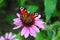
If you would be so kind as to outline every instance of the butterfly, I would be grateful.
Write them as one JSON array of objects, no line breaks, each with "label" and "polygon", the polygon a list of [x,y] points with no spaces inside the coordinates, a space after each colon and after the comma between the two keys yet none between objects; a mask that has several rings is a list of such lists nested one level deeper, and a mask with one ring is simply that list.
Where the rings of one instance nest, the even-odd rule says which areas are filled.
[{"label": "butterfly", "polygon": [[22,22],[27,24],[28,22],[29,24],[32,23],[35,17],[36,16],[32,13],[31,13],[23,8],[20,8],[19,15],[20,13]]}]

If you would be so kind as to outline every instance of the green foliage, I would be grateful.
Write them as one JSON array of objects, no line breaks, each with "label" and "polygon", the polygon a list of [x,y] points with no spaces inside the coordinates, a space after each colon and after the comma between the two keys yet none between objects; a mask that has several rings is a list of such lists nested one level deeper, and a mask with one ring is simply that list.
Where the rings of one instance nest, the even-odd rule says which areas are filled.
[{"label": "green foliage", "polygon": [[23,6],[26,0],[21,0],[21,2],[20,0],[21,4],[20,2],[21,6]]},{"label": "green foliage", "polygon": [[38,6],[34,5],[31,5],[27,7],[27,10],[31,12],[32,13],[36,12],[38,10]]},{"label": "green foliage", "polygon": [[60,40],[60,28],[57,32],[56,39],[59,40]]},{"label": "green foliage", "polygon": [[0,0],[0,8],[2,8],[6,7],[6,4],[4,0]]},{"label": "green foliage", "polygon": [[17,2],[19,6],[24,6],[26,0],[18,0]]},{"label": "green foliage", "polygon": [[16,17],[16,16],[12,14],[8,14],[10,15],[6,16],[5,21],[9,23],[12,23],[14,18]]},{"label": "green foliage", "polygon": [[[55,40],[59,37],[57,36],[59,32],[57,33],[56,33],[59,27],[60,27],[60,23],[59,22],[55,22],[48,27],[48,28],[50,31],[50,33],[47,29],[48,36],[50,39],[51,40]],[[56,36],[56,34],[57,34],[57,35]],[[60,34],[59,33],[59,35],[60,35]]]},{"label": "green foliage", "polygon": [[47,40],[44,34],[42,33],[44,32],[41,32],[36,34],[36,39],[34,40]]},{"label": "green foliage", "polygon": [[5,0],[0,0],[0,5],[3,1]]},{"label": "green foliage", "polygon": [[4,10],[0,10],[0,15],[3,14],[5,14],[5,11]]},{"label": "green foliage", "polygon": [[51,40],[52,37],[52,33],[53,34],[51,30],[47,29],[46,32],[47,30],[47,40]]},{"label": "green foliage", "polygon": [[54,22],[54,23],[50,25],[49,29],[51,30],[55,30],[60,27],[60,23],[57,21],[58,22]]},{"label": "green foliage", "polygon": [[55,11],[52,15],[52,17],[60,17],[60,11]]},{"label": "green foliage", "polygon": [[20,31],[17,35],[17,38],[20,40],[24,40],[24,38],[20,35]]},{"label": "green foliage", "polygon": [[44,0],[45,12],[46,18],[46,22],[48,22],[53,12],[55,11],[56,7],[57,0]]},{"label": "green foliage", "polygon": [[56,37],[54,33],[52,36],[52,40],[56,40]]}]

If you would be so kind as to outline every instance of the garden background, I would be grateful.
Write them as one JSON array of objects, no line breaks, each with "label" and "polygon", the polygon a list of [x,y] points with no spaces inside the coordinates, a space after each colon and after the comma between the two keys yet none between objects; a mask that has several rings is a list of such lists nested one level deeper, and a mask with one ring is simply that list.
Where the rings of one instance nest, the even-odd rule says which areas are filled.
[{"label": "garden background", "polygon": [[60,0],[0,0],[0,36],[3,35],[5,35],[6,32],[13,32],[13,34],[17,34],[17,38],[19,38],[21,40],[26,40],[24,37],[20,36],[20,30],[22,29],[13,30],[12,28],[14,27],[13,20],[15,17],[16,19],[16,13],[19,11],[20,7],[24,7],[25,9],[30,11],[32,13],[37,13],[41,14],[41,19],[43,19],[46,25],[46,29],[45,30],[41,29],[39,30],[41,30],[39,34],[38,32],[36,35],[36,38],[30,37],[29,36],[28,40],[60,40]]}]

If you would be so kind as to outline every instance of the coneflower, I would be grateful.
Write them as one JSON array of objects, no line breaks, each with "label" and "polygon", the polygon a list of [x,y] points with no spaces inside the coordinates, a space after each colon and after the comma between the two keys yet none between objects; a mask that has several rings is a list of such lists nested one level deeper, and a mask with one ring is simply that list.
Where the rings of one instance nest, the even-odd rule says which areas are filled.
[{"label": "coneflower", "polygon": [[25,8],[20,8],[20,12],[16,14],[17,16],[17,18],[13,19],[14,22],[12,23],[16,25],[16,27],[12,29],[17,29],[22,27],[21,34],[21,36],[24,36],[26,38],[30,35],[34,37],[36,37],[36,32],[40,32],[39,28],[41,28],[45,29],[45,26],[43,20],[40,19],[41,15],[39,14],[40,15],[34,14],[30,14],[30,12],[25,10],[23,9]]},{"label": "coneflower", "polygon": [[12,32],[8,33],[6,33],[4,38],[4,36],[2,36],[1,35],[0,40],[19,40],[17,39],[16,39],[16,35],[12,35]]}]

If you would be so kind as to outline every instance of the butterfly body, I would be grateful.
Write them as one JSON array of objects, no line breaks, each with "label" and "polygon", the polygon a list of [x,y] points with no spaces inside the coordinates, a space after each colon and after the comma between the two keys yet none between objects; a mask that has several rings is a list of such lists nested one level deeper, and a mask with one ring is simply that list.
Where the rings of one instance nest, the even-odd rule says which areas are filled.
[{"label": "butterfly body", "polygon": [[[31,14],[23,8],[21,10],[20,8],[21,19],[24,25],[26,26],[28,26],[34,24],[34,18],[35,18],[34,14]],[[33,22],[33,23],[32,24],[32,22]],[[27,25],[25,25],[25,24],[26,24]]]}]

